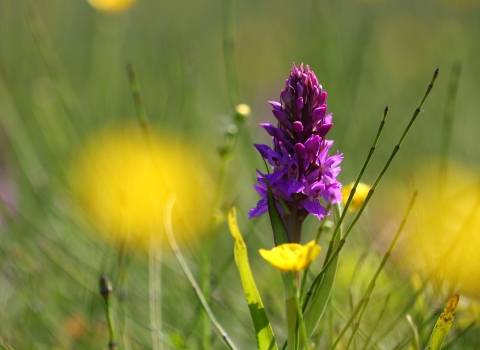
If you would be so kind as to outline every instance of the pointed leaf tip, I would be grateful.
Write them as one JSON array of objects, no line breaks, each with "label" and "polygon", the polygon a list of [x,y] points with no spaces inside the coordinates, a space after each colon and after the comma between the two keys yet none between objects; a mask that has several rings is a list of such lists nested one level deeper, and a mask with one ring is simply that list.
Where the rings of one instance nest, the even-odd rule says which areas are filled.
[{"label": "pointed leaf tip", "polygon": [[235,207],[232,207],[228,215],[228,222],[231,233],[235,241],[234,250],[235,261],[239,272],[246,299],[254,326],[258,349],[278,350],[278,348],[271,325],[266,314],[260,295],[258,291],[249,265],[247,248],[237,224]]},{"label": "pointed leaf tip", "polygon": [[456,294],[451,297],[444,310],[437,321],[426,348],[428,350],[440,350],[445,339],[450,329],[453,322],[458,305],[459,299],[459,294]]}]

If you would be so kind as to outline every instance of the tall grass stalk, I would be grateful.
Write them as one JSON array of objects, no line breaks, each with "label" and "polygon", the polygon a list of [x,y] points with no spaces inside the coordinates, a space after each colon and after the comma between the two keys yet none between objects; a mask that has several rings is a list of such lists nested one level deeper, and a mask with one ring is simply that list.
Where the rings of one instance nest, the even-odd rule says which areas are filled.
[{"label": "tall grass stalk", "polygon": [[[162,338],[160,335],[162,331],[162,313],[161,315],[162,286],[161,282],[162,274],[162,253],[160,248],[162,243],[161,232],[152,232],[150,234],[149,259],[149,301],[150,323],[150,330],[153,350],[159,350],[163,348]],[[144,105],[140,87],[137,76],[134,64],[129,62],[126,67],[139,123],[145,138],[150,147],[155,147],[153,141],[148,116]],[[159,168],[161,164],[154,164]]]},{"label": "tall grass stalk", "polygon": [[44,23],[38,10],[35,6],[31,5],[25,11],[26,16],[29,27],[37,45],[39,51],[46,67],[50,78],[56,89],[67,115],[68,131],[73,140],[80,142],[81,140],[78,133],[79,127],[78,122],[82,119],[79,118],[81,109],[80,103],[76,97],[74,92],[62,71],[60,62],[57,56],[52,43],[49,37]]},{"label": "tall grass stalk", "polygon": [[[358,311],[356,310],[361,309],[360,316],[356,321],[346,348],[348,350],[361,322],[361,320],[370,301],[371,295],[375,287],[376,281],[386,262],[390,256],[397,241],[401,234],[412,209],[415,203],[417,196],[418,192],[415,192],[407,209],[407,211],[391,243],[380,264],[370,282],[359,304],[353,314],[355,315]],[[344,329],[345,332],[342,331],[339,336],[337,343],[341,338],[348,328],[348,322]],[[352,321],[354,319],[352,315]]]},{"label": "tall grass stalk", "polygon": [[325,273],[334,260],[338,255],[342,249],[348,237],[356,223],[361,216],[371,197],[372,197],[377,186],[383,177],[401,146],[413,123],[416,119],[419,114],[424,103],[429,94],[438,75],[440,69],[437,69],[434,74],[432,79],[421,101],[415,111],[409,123],[405,129],[393,151],[377,178],[367,196],[363,204],[359,210],[356,216],[345,232],[345,234],[340,243],[338,247],[329,258],[324,265],[324,266],[316,278],[321,278]]},{"label": "tall grass stalk", "polygon": [[107,324],[110,336],[108,346],[110,350],[114,350],[117,348],[116,343],[116,334],[112,316],[111,295],[113,291],[112,285],[109,279],[106,275],[103,275],[100,280],[100,293],[102,296],[104,301],[106,320],[107,318]]},{"label": "tall grass stalk", "polygon": [[164,220],[166,236],[175,255],[183,271],[193,288],[205,312],[217,330],[220,337],[228,349],[234,350],[237,349],[227,334],[214,315],[203,294],[199,286],[195,280],[186,262],[176,241],[173,230],[171,219],[175,199],[171,198],[167,204],[165,212]]},{"label": "tall grass stalk", "polygon": [[388,303],[390,299],[390,295],[389,293],[385,299],[385,302],[379,314],[375,323],[371,329],[365,341],[364,345],[361,350],[366,350],[372,337],[379,325],[384,315],[387,308]]},{"label": "tall grass stalk", "polygon": [[413,335],[411,339],[411,344],[410,349],[415,350],[421,350],[420,343],[420,339],[418,329],[415,324],[413,318],[408,314],[407,313],[406,318],[408,323],[412,331],[412,335]]},{"label": "tall grass stalk", "polygon": [[[303,310],[305,311],[312,295],[314,295],[315,291],[321,283],[324,274],[327,268],[326,263],[330,264],[333,259],[330,259],[334,249],[334,243],[340,231],[349,206],[354,196],[356,189],[375,150],[384,127],[388,113],[388,107],[386,107],[376,135],[373,143],[370,149],[366,159],[352,189],[345,206],[342,211],[337,223],[331,239],[330,240],[329,246],[322,270],[316,277],[306,294],[306,296],[303,302]],[[318,237],[321,231],[317,232]],[[340,242],[343,242],[344,236]]]},{"label": "tall grass stalk", "polygon": [[[234,46],[235,46],[234,25],[234,0],[222,0],[221,5],[223,50],[227,88],[229,94],[230,108],[234,109],[237,103],[241,100]],[[211,265],[213,242],[216,230],[215,225],[216,217],[220,202],[220,198],[224,185],[227,167],[230,158],[230,154],[222,154],[220,167],[212,204],[212,210],[210,231],[204,243],[202,253],[202,277],[201,282],[203,294],[209,302],[211,292],[211,275],[212,277]],[[203,349],[208,350],[211,348],[211,325],[207,314],[202,315],[203,331]],[[235,145],[236,136],[231,151]]]},{"label": "tall grass stalk", "polygon": [[452,67],[449,86],[447,92],[445,111],[442,128],[441,148],[440,177],[440,191],[442,191],[448,170],[448,159],[451,146],[451,142],[453,131],[453,126],[455,115],[455,110],[462,66],[459,62],[455,62]]}]

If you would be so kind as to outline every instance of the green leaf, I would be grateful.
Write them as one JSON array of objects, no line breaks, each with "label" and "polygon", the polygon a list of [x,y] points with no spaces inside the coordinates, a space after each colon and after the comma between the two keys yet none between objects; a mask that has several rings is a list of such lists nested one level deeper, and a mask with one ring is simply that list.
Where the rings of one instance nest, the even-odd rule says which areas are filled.
[{"label": "green leaf", "polygon": [[[319,285],[315,290],[308,308],[305,311],[305,315],[304,315],[307,337],[310,339],[319,323],[322,317],[328,303],[332,290],[336,275],[340,253],[335,258],[335,259],[326,271]],[[330,254],[339,246],[342,238],[341,228],[337,235]],[[335,208],[335,212],[337,219],[340,217],[341,209],[338,204]],[[326,256],[329,256],[328,252]]]},{"label": "green leaf", "polygon": [[454,318],[457,308],[460,295],[456,294],[452,296],[436,323],[433,331],[431,335],[426,350],[440,350],[444,341],[444,340],[448,333],[453,322]]},{"label": "green leaf", "polygon": [[269,180],[265,180],[267,186],[268,194],[268,210],[272,228],[274,236],[275,244],[277,246],[282,244],[289,243],[287,232],[283,221],[279,212],[277,208],[271,187],[268,181]]},{"label": "green leaf", "polygon": [[244,291],[251,316],[253,322],[257,340],[257,345],[259,350],[278,350],[273,331],[266,314],[251,271],[248,259],[247,248],[238,227],[237,222],[235,209],[233,206],[228,215],[228,220],[230,231],[235,241],[234,254],[237,267],[239,271]]}]

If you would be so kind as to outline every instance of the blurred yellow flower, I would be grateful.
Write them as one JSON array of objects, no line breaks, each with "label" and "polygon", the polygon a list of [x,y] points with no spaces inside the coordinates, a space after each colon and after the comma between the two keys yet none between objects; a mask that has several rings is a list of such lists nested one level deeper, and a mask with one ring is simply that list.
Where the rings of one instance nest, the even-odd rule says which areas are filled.
[{"label": "blurred yellow flower", "polygon": [[135,0],[88,0],[88,1],[92,6],[98,10],[108,12],[120,12],[125,10],[129,7],[134,3],[137,1]]},{"label": "blurred yellow flower", "polygon": [[[450,166],[451,171],[442,178],[439,174],[439,165],[434,163],[429,166],[414,166],[415,173],[412,177],[413,185],[403,186],[399,183],[389,186],[389,198],[395,198],[395,203],[400,207],[405,206],[414,190],[418,189],[418,198],[414,209],[415,213],[406,224],[403,240],[397,250],[399,266],[407,272],[421,275],[436,283],[436,288],[448,288],[470,297],[480,298],[480,264],[479,251],[480,243],[480,171],[453,162]],[[392,216],[398,223],[401,214],[394,207]],[[399,203],[400,197],[405,203]],[[389,200],[385,199],[382,205]]]},{"label": "blurred yellow flower", "polygon": [[295,243],[289,243],[280,245],[275,247],[271,250],[260,249],[259,251],[262,257],[276,268],[283,272],[292,271],[298,271],[303,270],[308,267],[311,263],[320,253],[321,247],[312,240],[307,244],[303,246]]},{"label": "blurred yellow flower", "polygon": [[82,207],[91,218],[98,230],[116,238],[127,238],[131,241],[148,242],[151,235],[163,231],[163,217],[166,204],[171,196],[176,196],[175,212],[172,221],[175,230],[183,235],[193,232],[200,233],[205,227],[210,215],[211,182],[206,170],[196,155],[196,150],[186,142],[176,143],[165,137],[154,137],[151,143],[141,134],[137,126],[101,133],[88,142],[73,166],[71,178],[74,192]]},{"label": "blurred yellow flower", "polygon": [[[356,191],[349,206],[348,211],[355,211],[359,209],[363,204],[371,188],[371,187],[361,182],[359,182],[357,186]],[[355,183],[353,182],[348,185],[343,187],[342,190],[343,205],[345,205],[347,201],[351,191]]]}]

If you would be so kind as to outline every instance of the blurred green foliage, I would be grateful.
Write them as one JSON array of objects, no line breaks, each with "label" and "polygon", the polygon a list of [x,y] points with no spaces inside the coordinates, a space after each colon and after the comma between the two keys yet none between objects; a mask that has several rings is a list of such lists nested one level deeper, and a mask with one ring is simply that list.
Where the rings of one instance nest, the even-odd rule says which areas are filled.
[{"label": "blurred green foliage", "polygon": [[[78,205],[69,190],[67,179],[71,158],[89,136],[99,129],[137,118],[125,67],[129,61],[135,64],[145,106],[153,128],[197,142],[214,177],[221,163],[216,150],[233,114],[224,59],[224,40],[222,36],[222,6],[226,1],[163,1],[141,0],[125,13],[113,14],[99,13],[84,0],[0,0],[0,194],[12,212],[11,221],[6,214],[0,228],[0,335],[13,349],[72,349],[107,348],[108,333],[97,282],[103,272],[111,277],[116,298],[114,309],[120,349],[152,349],[152,328],[148,252],[129,249],[102,239],[76,209]],[[435,69],[440,66],[441,75],[419,118],[387,175],[391,181],[407,181],[415,172],[412,163],[439,154],[450,72],[455,62],[462,65],[450,154],[458,161],[478,167],[479,152],[478,141],[480,98],[480,1],[470,0],[331,0],[321,1],[247,0],[234,3],[233,41],[241,100],[252,107],[252,115],[237,145],[235,157],[229,164],[222,199],[223,210],[237,200],[239,224],[248,239],[253,273],[278,339],[285,339],[281,278],[254,252],[260,247],[271,247],[273,242],[266,218],[246,222],[246,213],[258,200],[252,186],[255,180],[255,168],[265,167],[250,143],[269,143],[269,137],[256,124],[273,120],[267,100],[277,100],[292,62],[309,64],[329,95],[329,111],[334,113],[332,136],[338,149],[346,155],[340,179],[346,183],[354,179],[368,151],[386,105],[391,108],[382,140],[363,182],[371,184],[416,107]],[[408,304],[424,345],[446,299],[439,292],[426,299],[416,298],[410,279],[389,263],[379,281],[359,335],[359,349],[389,296],[387,311],[376,333],[381,336],[398,314],[402,319],[375,348],[391,349],[410,337],[410,328],[404,317]],[[342,254],[338,277],[319,348],[324,348],[341,328],[364,289],[389,241],[375,223],[375,211],[368,211]],[[155,290],[162,321],[155,324],[166,348],[201,349],[200,306],[166,245],[161,264],[161,281]],[[240,349],[252,349],[256,341],[233,258],[233,242],[223,221],[214,240],[214,263],[211,305],[220,322]],[[202,237],[183,247],[195,275],[199,277]],[[478,329],[464,334],[451,348],[476,349],[479,342]],[[380,185],[372,206],[395,205],[387,188]],[[478,306],[472,300],[466,319],[459,323],[463,329],[478,318]],[[317,223],[311,220],[305,225],[307,240],[314,235]],[[222,348],[221,342],[215,338],[213,348]]]}]

